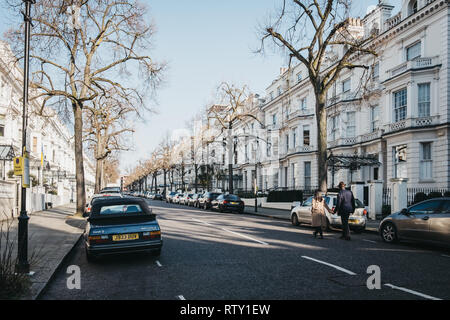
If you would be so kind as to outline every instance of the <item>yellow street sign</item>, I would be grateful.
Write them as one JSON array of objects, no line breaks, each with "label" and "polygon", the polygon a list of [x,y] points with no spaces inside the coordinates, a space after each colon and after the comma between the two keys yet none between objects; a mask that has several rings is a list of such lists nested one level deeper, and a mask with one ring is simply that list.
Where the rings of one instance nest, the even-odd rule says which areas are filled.
[{"label": "yellow street sign", "polygon": [[23,172],[23,158],[21,157],[16,157],[13,159],[14,163],[14,175],[17,176],[22,176]]}]

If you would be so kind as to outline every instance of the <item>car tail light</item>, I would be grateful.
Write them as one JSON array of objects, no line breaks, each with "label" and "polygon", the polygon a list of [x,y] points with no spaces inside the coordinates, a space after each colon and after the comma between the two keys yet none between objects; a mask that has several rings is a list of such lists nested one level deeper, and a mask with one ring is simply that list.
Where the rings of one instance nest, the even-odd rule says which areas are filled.
[{"label": "car tail light", "polygon": [[91,207],[88,207],[86,211],[89,213],[91,211]]},{"label": "car tail light", "polygon": [[151,239],[160,238],[161,234],[161,231],[159,230],[157,231],[147,232],[143,232],[142,235],[143,238],[146,239]]},{"label": "car tail light", "polygon": [[89,243],[93,243],[91,244],[98,243],[104,243],[108,242],[109,238],[108,235],[102,235],[100,236],[89,236],[88,239]]},{"label": "car tail light", "polygon": [[335,206],[332,207],[332,211],[334,214],[335,210]]},{"label": "car tail light", "polygon": [[366,216],[367,215],[367,211],[365,208],[363,211],[363,215]]},{"label": "car tail light", "polygon": [[226,200],[225,201],[224,199],[223,204],[228,204],[230,202]]}]

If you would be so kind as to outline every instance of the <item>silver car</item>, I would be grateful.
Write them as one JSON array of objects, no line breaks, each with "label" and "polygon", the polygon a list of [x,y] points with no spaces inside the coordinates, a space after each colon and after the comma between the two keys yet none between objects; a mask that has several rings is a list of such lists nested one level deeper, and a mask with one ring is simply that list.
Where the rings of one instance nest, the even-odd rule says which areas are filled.
[{"label": "silver car", "polygon": [[[300,224],[312,224],[311,206],[313,197],[309,197],[302,203],[295,203],[294,207],[291,211],[291,223],[296,226]],[[362,204],[360,200],[356,199],[356,205],[355,212],[349,216],[349,229],[358,233],[364,231],[366,226],[368,212],[367,208]],[[341,217],[336,214],[331,214],[325,209],[327,221],[327,231],[332,227],[342,227]],[[324,198],[329,208],[334,209],[337,202],[337,193],[328,193]]]},{"label": "silver car", "polygon": [[428,241],[446,245],[450,245],[450,198],[438,198],[427,200],[403,209],[399,212],[390,215],[381,221],[379,228],[380,235],[385,242],[390,243],[396,242],[402,239],[409,239],[423,241]]}]

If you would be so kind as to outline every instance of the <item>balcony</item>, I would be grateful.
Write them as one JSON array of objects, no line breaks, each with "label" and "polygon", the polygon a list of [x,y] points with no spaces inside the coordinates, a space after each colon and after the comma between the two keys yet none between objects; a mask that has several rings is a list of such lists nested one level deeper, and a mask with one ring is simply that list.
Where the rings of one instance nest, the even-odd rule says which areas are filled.
[{"label": "balcony", "polygon": [[410,128],[415,128],[426,127],[432,125],[438,124],[439,122],[439,114],[434,116],[422,117],[418,117],[410,118],[400,121],[386,125],[385,125],[384,129],[386,133],[390,133]]},{"label": "balcony", "polygon": [[358,137],[351,137],[347,138],[339,138],[333,141],[329,141],[328,144],[327,142],[328,148],[333,148],[337,146],[344,146],[348,145],[350,146],[355,144],[359,142],[359,141]]},{"label": "balcony", "polygon": [[417,58],[413,60],[407,61],[399,65],[392,69],[388,70],[389,77],[392,78],[402,73],[412,69],[420,69],[435,66],[439,64],[439,58],[440,57],[437,56],[433,57],[425,57]]}]

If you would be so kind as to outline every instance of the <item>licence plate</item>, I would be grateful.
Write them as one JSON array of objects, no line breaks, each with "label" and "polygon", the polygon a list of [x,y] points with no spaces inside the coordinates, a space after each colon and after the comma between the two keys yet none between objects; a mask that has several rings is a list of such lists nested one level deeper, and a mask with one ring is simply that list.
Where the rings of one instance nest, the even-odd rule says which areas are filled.
[{"label": "licence plate", "polygon": [[239,203],[236,202],[231,202],[231,204],[235,205]]},{"label": "licence plate", "polygon": [[349,223],[359,223],[359,220],[357,219],[349,219]]},{"label": "licence plate", "polygon": [[118,241],[131,240],[135,240],[139,238],[139,235],[137,234],[122,234],[120,235],[113,235],[112,239],[114,240],[112,241]]}]

